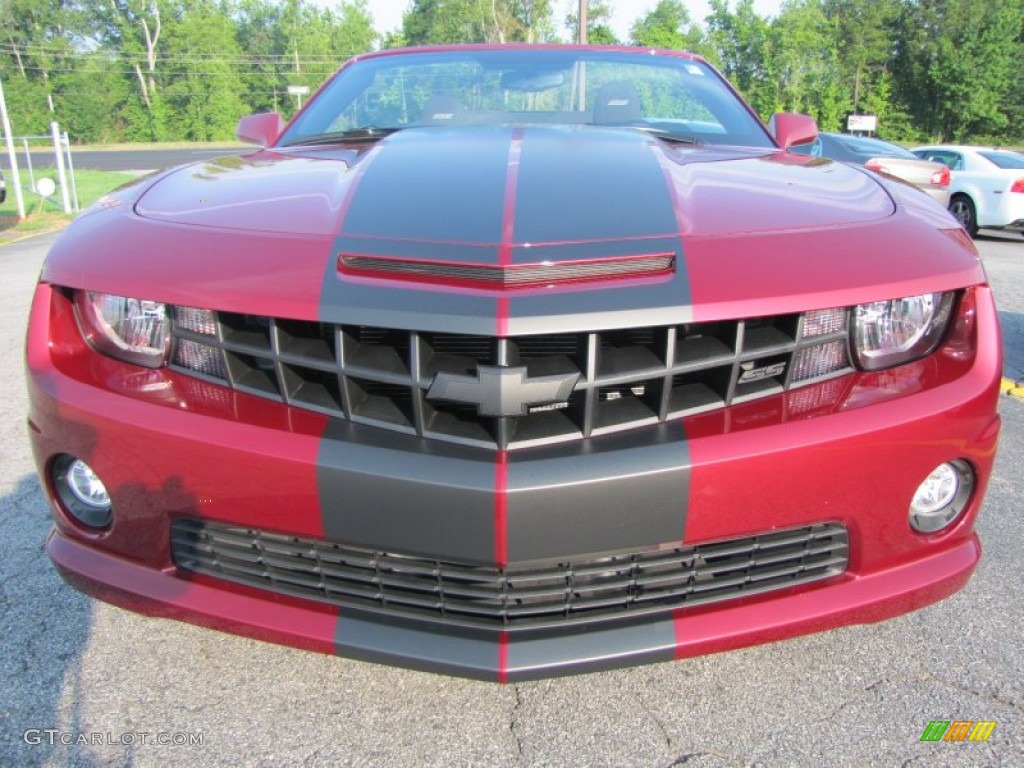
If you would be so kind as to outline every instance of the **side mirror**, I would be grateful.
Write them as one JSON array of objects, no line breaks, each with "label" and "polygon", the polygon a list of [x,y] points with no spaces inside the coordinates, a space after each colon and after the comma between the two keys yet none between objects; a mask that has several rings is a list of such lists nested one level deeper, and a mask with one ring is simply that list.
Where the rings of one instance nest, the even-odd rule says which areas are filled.
[{"label": "side mirror", "polygon": [[769,124],[769,128],[779,146],[785,151],[794,146],[810,143],[816,140],[818,136],[818,128],[814,119],[807,115],[798,113],[780,113],[773,114]]},{"label": "side mirror", "polygon": [[276,112],[254,114],[244,117],[239,121],[236,131],[236,137],[243,142],[255,144],[262,147],[269,146],[275,142],[282,130],[284,123],[282,117]]}]

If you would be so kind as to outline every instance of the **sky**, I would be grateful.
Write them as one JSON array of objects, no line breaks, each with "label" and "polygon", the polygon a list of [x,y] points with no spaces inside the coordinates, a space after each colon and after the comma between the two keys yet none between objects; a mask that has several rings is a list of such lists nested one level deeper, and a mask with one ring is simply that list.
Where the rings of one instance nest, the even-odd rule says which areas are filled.
[{"label": "sky", "polygon": [[[623,41],[629,41],[629,31],[635,21],[655,7],[659,0],[608,0],[614,14],[611,26],[617,37]],[[374,20],[375,28],[380,32],[388,32],[400,28],[403,14],[409,5],[411,0],[367,0],[367,7]],[[709,4],[704,0],[684,0],[692,19],[702,23],[709,12]],[[782,0],[755,0],[754,5],[757,12],[763,16],[776,14]],[[554,0],[555,19],[563,18],[573,8],[578,6],[577,0]],[[315,0],[319,5],[328,6],[335,5],[331,0]]]}]

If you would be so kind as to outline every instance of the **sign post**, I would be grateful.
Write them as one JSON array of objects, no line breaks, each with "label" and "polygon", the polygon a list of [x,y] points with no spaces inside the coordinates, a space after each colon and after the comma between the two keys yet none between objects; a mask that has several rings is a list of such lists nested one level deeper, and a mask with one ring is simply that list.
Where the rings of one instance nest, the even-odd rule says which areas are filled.
[{"label": "sign post", "polygon": [[847,130],[853,133],[867,133],[872,134],[877,131],[877,116],[873,115],[864,115],[850,114],[848,118]]},{"label": "sign post", "polygon": [[309,86],[299,85],[289,85],[287,88],[288,93],[297,97],[297,109],[301,110],[302,106],[302,97],[309,94],[310,90]]},{"label": "sign post", "polygon": [[65,214],[71,214],[72,212],[69,195],[67,178],[63,153],[63,148],[58,125],[56,121],[52,121],[50,125],[51,131],[51,137],[53,142],[58,179],[61,192],[61,199],[63,210]]},{"label": "sign post", "polygon": [[12,176],[11,182],[13,187],[19,220],[24,220],[26,216],[23,193],[21,187],[16,154],[14,148],[12,132],[9,120],[3,89],[2,79],[0,79],[0,115]]}]

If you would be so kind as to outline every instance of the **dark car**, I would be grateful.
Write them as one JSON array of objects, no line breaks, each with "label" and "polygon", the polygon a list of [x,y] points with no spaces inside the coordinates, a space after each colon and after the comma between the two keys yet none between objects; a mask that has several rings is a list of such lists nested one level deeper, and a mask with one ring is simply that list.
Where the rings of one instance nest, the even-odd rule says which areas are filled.
[{"label": "dark car", "polygon": [[967,583],[981,554],[975,524],[993,462],[999,429],[1000,344],[992,293],[970,240],[948,213],[907,185],[857,167],[786,151],[817,133],[806,115],[776,114],[769,131],[716,70],[696,55],[636,48],[485,46],[382,51],[350,60],[286,127],[274,113],[243,119],[238,135],[264,145],[250,153],[172,169],[103,198],[69,227],[47,257],[32,307],[27,340],[31,441],[56,524],[46,550],[64,578],[85,592],[128,608],[325,653],[504,681],[687,657],[897,615],[942,599]]},{"label": "dark car", "polygon": [[6,200],[7,193],[6,186],[5,178],[1,169],[0,171],[0,204],[3,204]]},{"label": "dark car", "polygon": [[793,149],[799,153],[863,165],[873,170],[891,175],[913,184],[926,193],[944,207],[948,206],[950,198],[950,172],[948,167],[941,163],[924,160],[902,147],[871,137],[829,133],[820,133],[816,141]]}]

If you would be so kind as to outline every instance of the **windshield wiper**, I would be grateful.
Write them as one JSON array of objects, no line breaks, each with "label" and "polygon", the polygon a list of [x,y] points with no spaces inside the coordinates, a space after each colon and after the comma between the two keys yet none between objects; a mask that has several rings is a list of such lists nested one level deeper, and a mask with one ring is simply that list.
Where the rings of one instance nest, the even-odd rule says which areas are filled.
[{"label": "windshield wiper", "polygon": [[402,129],[398,127],[386,127],[365,126],[341,131],[335,131],[301,137],[282,146],[292,146],[338,144],[360,141],[377,141]]}]

